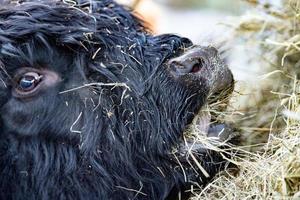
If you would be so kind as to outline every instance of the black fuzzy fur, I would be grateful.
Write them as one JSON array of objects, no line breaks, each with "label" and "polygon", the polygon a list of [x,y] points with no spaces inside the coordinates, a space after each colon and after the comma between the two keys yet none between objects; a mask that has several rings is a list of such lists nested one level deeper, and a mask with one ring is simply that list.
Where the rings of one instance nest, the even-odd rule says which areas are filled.
[{"label": "black fuzzy fur", "polygon": [[[188,39],[173,35],[162,35],[154,36],[148,33],[137,18],[124,8],[110,0],[94,1],[82,1],[75,5],[57,1],[32,1],[0,7],[0,53],[2,80],[0,91],[1,126],[0,139],[0,199],[6,200],[13,199],[87,199],[109,200],[143,199],[156,200],[171,199],[183,188],[187,187],[189,182],[197,182],[202,185],[209,181],[201,173],[197,174],[187,162],[185,166],[187,181],[172,151],[182,143],[183,132],[206,100],[209,89],[205,80],[189,84],[180,79],[175,79],[169,72],[165,62],[174,57],[193,44]],[[62,77],[62,82],[28,99],[15,98],[11,94],[12,87],[11,80],[17,70],[22,67],[45,68],[54,71]],[[208,152],[198,156],[211,177],[224,165],[212,162],[219,159]],[[95,84],[74,90],[67,90],[91,83]],[[123,85],[102,85],[108,83],[123,83]]]}]

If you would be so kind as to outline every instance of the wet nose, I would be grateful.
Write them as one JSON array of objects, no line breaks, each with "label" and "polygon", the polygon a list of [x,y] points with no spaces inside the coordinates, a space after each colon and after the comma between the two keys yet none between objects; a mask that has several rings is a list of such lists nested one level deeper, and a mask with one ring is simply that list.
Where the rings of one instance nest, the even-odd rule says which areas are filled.
[{"label": "wet nose", "polygon": [[184,53],[180,56],[172,59],[168,62],[171,71],[177,75],[194,74],[201,73],[201,70],[204,68],[210,67],[209,61],[210,59],[218,56],[218,50],[214,47],[211,46],[205,47],[196,46],[191,48]]}]

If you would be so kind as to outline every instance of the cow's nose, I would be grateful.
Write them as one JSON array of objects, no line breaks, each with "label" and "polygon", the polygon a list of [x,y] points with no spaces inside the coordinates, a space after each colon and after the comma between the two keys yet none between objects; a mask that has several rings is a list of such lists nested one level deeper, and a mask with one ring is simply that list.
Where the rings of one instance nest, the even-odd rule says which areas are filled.
[{"label": "cow's nose", "polygon": [[168,68],[171,74],[175,77],[179,78],[188,84],[199,84],[200,88],[203,81],[204,79],[208,85],[209,93],[215,93],[227,88],[232,88],[233,82],[233,76],[231,72],[224,61],[221,59],[217,49],[211,46],[206,47],[200,46],[193,46],[193,47],[186,49],[184,53],[178,57],[172,59],[168,61]]},{"label": "cow's nose", "polygon": [[[214,47],[210,46],[206,47],[201,47],[197,46],[191,48],[181,55],[181,56],[171,59],[168,64],[171,71],[177,75],[184,75],[190,73],[190,74],[194,74],[201,73],[202,68],[206,68],[213,67],[210,63],[210,59],[218,56],[218,50]],[[211,69],[207,69],[205,70],[209,70]]]}]

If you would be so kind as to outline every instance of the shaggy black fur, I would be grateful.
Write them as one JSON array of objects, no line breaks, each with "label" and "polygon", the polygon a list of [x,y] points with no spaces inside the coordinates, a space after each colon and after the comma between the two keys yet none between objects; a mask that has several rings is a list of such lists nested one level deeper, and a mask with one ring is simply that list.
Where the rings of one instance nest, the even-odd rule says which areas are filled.
[{"label": "shaggy black fur", "polygon": [[[167,65],[168,60],[179,55],[192,44],[188,39],[173,35],[165,35],[153,36],[144,29],[140,21],[124,8],[110,0],[94,1],[81,1],[77,4],[54,1],[37,1],[33,0],[0,7],[0,55],[2,76],[0,90],[1,127],[0,138],[0,199],[92,199],[104,200],[147,199],[151,200],[174,199],[179,191],[188,186],[188,182],[196,182],[200,185],[205,184],[209,179],[185,162],[182,169],[172,151],[182,143],[183,132],[206,101],[210,89],[207,80],[176,78],[169,71]],[[57,75],[54,83],[42,86],[31,95],[19,93],[20,77],[29,72],[43,73],[47,70]],[[218,155],[201,152],[198,156],[204,167],[212,177],[225,164],[212,162],[221,160]]]}]

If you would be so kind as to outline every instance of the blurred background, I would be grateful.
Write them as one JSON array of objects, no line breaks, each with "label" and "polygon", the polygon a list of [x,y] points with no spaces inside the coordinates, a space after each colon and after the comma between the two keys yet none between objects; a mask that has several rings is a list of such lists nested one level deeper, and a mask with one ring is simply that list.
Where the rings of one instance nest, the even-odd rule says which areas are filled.
[{"label": "blurred background", "polygon": [[214,33],[216,30],[223,29],[218,24],[229,16],[235,16],[240,14],[242,10],[242,5],[241,1],[235,0],[117,0],[121,3],[129,6],[134,7],[135,11],[139,13],[150,26],[154,33],[176,33],[187,37],[193,40],[195,43],[200,42],[202,38]]}]

